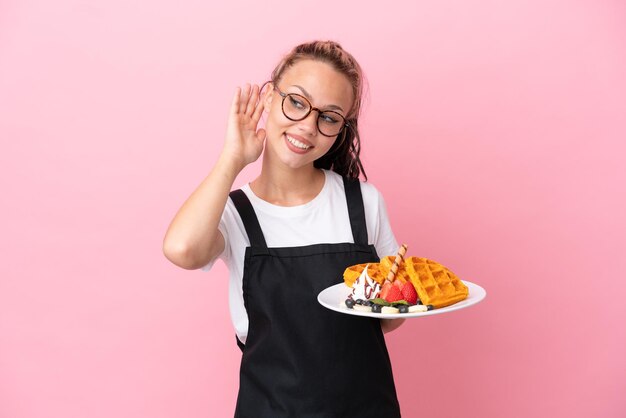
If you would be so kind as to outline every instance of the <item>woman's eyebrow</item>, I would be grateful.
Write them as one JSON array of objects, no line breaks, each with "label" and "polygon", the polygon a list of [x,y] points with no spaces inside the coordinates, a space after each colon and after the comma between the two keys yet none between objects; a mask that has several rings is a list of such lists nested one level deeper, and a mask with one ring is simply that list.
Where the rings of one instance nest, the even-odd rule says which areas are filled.
[{"label": "woman's eyebrow", "polygon": [[[311,101],[312,101],[312,98],[310,94],[301,86],[297,85],[293,85],[293,87],[296,87],[301,90],[304,96]],[[324,106],[326,107],[324,108],[331,109],[335,109],[339,110],[343,112],[343,110],[340,106],[331,104],[331,105]]]}]

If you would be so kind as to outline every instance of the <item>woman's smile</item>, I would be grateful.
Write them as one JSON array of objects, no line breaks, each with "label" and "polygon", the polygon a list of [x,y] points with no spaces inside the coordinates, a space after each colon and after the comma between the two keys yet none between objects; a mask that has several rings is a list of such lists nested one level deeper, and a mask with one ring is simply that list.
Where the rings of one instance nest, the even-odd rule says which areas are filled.
[{"label": "woman's smile", "polygon": [[287,145],[290,150],[299,154],[305,153],[314,147],[312,144],[301,137],[289,134],[285,134],[285,137]]}]

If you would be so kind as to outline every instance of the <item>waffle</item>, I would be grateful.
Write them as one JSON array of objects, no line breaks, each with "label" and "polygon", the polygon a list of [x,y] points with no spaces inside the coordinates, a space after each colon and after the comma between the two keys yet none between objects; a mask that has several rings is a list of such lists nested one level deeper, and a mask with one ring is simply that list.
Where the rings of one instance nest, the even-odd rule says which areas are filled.
[{"label": "waffle", "polygon": [[[350,266],[345,270],[343,275],[345,284],[350,287],[351,287],[356,280],[364,270],[365,266],[369,264],[368,271],[368,275],[377,282],[382,285],[387,277],[390,269],[393,264],[395,257],[393,256],[387,256],[382,259],[380,263],[367,263]],[[405,268],[403,263],[398,270],[395,277],[403,283],[407,282],[409,279],[409,274]]]},{"label": "waffle", "polygon": [[[387,256],[382,258],[380,264],[381,268],[381,272],[384,273],[384,278],[386,278],[394,262],[395,256]],[[409,281],[409,274],[405,267],[406,265],[403,261],[395,275],[394,280],[400,280],[403,284]]]},{"label": "waffle", "polygon": [[385,279],[389,269],[388,267],[386,270],[378,263],[366,263],[350,266],[346,268],[343,274],[344,283],[351,288],[356,280],[361,274],[367,265],[369,265],[368,270],[368,274],[371,278],[377,282],[382,285]]},{"label": "waffle", "polygon": [[411,282],[414,286],[420,299],[424,305],[432,305],[436,308],[439,308],[451,305],[467,298],[469,292],[465,284],[451,271],[444,266],[434,261],[425,258],[415,257],[408,257],[403,264],[403,268],[408,272],[408,276]]}]

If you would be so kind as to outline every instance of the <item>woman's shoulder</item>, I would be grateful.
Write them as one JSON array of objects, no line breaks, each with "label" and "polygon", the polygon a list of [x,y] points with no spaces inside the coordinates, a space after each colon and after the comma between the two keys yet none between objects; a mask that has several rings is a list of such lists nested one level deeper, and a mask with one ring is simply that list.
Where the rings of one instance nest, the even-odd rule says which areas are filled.
[{"label": "woman's shoulder", "polygon": [[[359,178],[360,185],[361,183],[361,188],[362,192],[373,194],[378,194],[380,193],[376,187],[370,180],[366,181]],[[328,179],[329,179],[335,184],[339,184],[343,185],[343,176],[333,171],[324,169]]]},{"label": "woman's shoulder", "polygon": [[[374,205],[376,207],[383,198],[381,193],[377,187],[370,181],[366,181],[359,179],[361,191],[362,196],[364,203]],[[343,177],[339,174],[335,172],[329,170],[325,170],[328,178],[331,182],[334,190],[339,193],[344,193]]]}]

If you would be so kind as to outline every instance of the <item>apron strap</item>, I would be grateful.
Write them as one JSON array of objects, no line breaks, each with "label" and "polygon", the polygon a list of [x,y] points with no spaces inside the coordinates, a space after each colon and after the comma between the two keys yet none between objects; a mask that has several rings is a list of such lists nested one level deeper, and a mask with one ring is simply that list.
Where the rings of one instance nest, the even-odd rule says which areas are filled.
[{"label": "apron strap", "polygon": [[[343,177],[344,186],[354,243],[367,246],[368,242],[367,228],[366,224],[364,206],[359,179],[350,179]],[[244,192],[240,189],[233,191],[229,194],[241,218],[252,247],[256,247],[260,249],[267,250],[267,245],[257,217],[250,201]]]},{"label": "apron strap", "polygon": [[368,245],[368,239],[363,199],[361,191],[360,182],[358,179],[350,179],[343,177],[345,191],[353,237],[355,244]]},{"label": "apron strap", "polygon": [[250,201],[246,195],[240,188],[229,193],[229,195],[238,211],[243,223],[250,242],[251,247],[255,247],[264,251],[267,252],[267,245],[257,217]]}]

